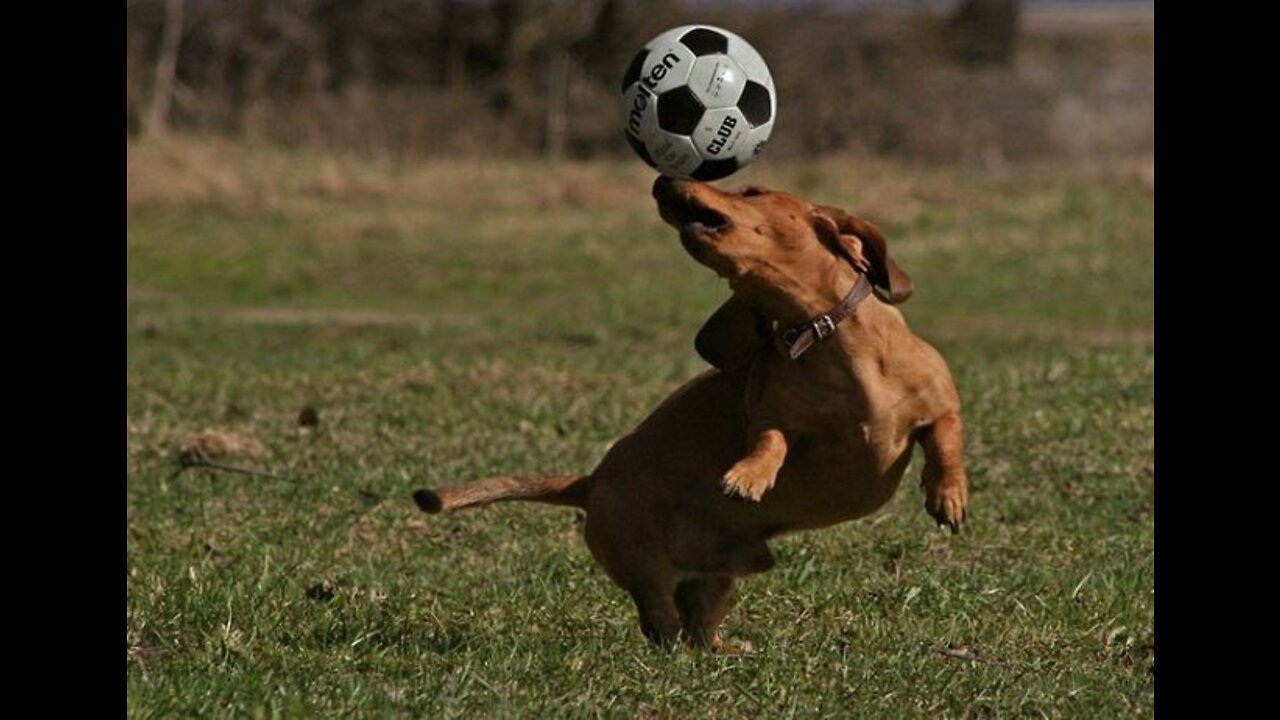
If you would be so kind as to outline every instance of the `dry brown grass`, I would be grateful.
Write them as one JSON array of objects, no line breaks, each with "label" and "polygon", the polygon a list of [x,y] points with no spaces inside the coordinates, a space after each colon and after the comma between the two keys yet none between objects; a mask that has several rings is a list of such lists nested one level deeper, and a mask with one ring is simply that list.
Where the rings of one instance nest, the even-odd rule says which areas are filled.
[{"label": "dry brown grass", "polygon": [[236,457],[253,459],[262,457],[266,451],[262,443],[248,434],[225,428],[213,428],[183,436],[175,443],[175,450],[180,463],[191,464],[211,461],[223,458]]},{"label": "dry brown grass", "polygon": [[[545,219],[548,213],[571,213],[603,207],[628,210],[614,217],[648,217],[652,209],[647,189],[654,172],[635,159],[547,163],[537,160],[444,159],[428,162],[403,162],[346,154],[289,150],[210,137],[174,135],[163,140],[126,142],[127,208],[204,206],[233,214],[279,211],[330,210],[342,206],[379,210],[382,222],[441,223],[464,216],[495,237],[519,228],[532,218]],[[976,202],[965,179],[974,169],[922,165],[849,152],[802,160],[767,156],[724,183],[760,183],[836,202],[854,200],[869,216],[892,221],[908,220],[925,205]],[[978,170],[985,178],[1017,184],[1025,177],[1072,176],[1154,188],[1154,154],[1138,153],[1105,157],[1012,164],[996,161]],[[341,227],[341,234],[358,237],[361,227]]]}]

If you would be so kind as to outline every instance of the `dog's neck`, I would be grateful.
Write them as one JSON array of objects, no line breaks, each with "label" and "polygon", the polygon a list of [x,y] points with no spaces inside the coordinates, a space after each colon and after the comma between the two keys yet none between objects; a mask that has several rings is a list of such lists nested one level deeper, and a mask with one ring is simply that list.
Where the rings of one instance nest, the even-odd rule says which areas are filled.
[{"label": "dog's neck", "polygon": [[[803,354],[791,361],[802,364],[813,371],[831,375],[831,380],[836,383],[853,378],[849,374],[866,361],[882,356],[884,340],[889,336],[885,325],[903,323],[900,313],[873,295],[857,303],[856,307],[833,328],[829,335],[814,343]],[[802,316],[795,325],[779,325],[783,327],[795,327],[828,313],[846,299],[863,276],[841,261],[829,270],[830,280],[820,285],[826,290],[798,303],[792,314]],[[788,348],[783,347],[784,358]],[[828,372],[820,371],[823,366]]]},{"label": "dog's neck", "polygon": [[799,278],[797,273],[774,273],[730,278],[729,283],[735,294],[747,304],[754,307],[768,319],[784,328],[797,325],[829,311],[845,298],[860,276],[849,264],[830,256],[825,263],[809,267]]},{"label": "dog's neck", "polygon": [[855,282],[852,288],[837,304],[799,324],[779,331],[778,336],[781,343],[781,347],[792,360],[798,359],[816,344],[832,336],[840,324],[857,310],[858,306],[870,296],[873,290],[870,281],[866,275],[861,275]]}]

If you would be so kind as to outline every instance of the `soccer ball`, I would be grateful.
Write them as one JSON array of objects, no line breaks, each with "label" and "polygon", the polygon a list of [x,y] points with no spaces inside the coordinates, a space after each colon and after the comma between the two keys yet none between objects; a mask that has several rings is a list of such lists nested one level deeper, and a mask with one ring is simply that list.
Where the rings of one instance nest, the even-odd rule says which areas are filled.
[{"label": "soccer ball", "polygon": [[776,116],[776,95],[770,73],[761,55],[741,37],[721,28],[705,25],[687,25],[667,31],[650,40],[631,62],[622,80],[621,111],[627,141],[644,161],[665,175],[706,181],[724,178],[753,161],[768,141]]}]

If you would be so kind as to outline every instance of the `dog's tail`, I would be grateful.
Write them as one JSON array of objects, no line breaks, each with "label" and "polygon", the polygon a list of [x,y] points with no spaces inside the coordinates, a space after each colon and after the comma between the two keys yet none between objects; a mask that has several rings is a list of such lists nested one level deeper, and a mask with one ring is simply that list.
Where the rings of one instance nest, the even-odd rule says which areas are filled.
[{"label": "dog's tail", "polygon": [[435,490],[425,489],[417,490],[412,497],[423,512],[434,514],[442,511],[478,506],[500,501],[515,500],[531,501],[586,508],[590,485],[590,475],[556,475],[552,476],[495,476],[474,481],[466,484],[446,487]]}]

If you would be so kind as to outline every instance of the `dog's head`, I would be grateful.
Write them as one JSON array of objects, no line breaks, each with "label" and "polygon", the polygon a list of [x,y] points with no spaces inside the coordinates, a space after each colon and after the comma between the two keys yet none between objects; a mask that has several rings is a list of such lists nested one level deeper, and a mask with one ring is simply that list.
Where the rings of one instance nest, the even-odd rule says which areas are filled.
[{"label": "dog's head", "polygon": [[677,180],[663,176],[655,182],[653,192],[663,219],[679,231],[681,242],[693,258],[728,279],[736,295],[778,318],[782,315],[802,314],[829,307],[850,287],[837,287],[839,276],[847,274],[842,265],[867,275],[878,297],[889,303],[903,303],[914,291],[913,281],[889,256],[884,238],[874,226],[837,208],[814,205],[792,194],[751,186],[725,192],[705,183]]}]

